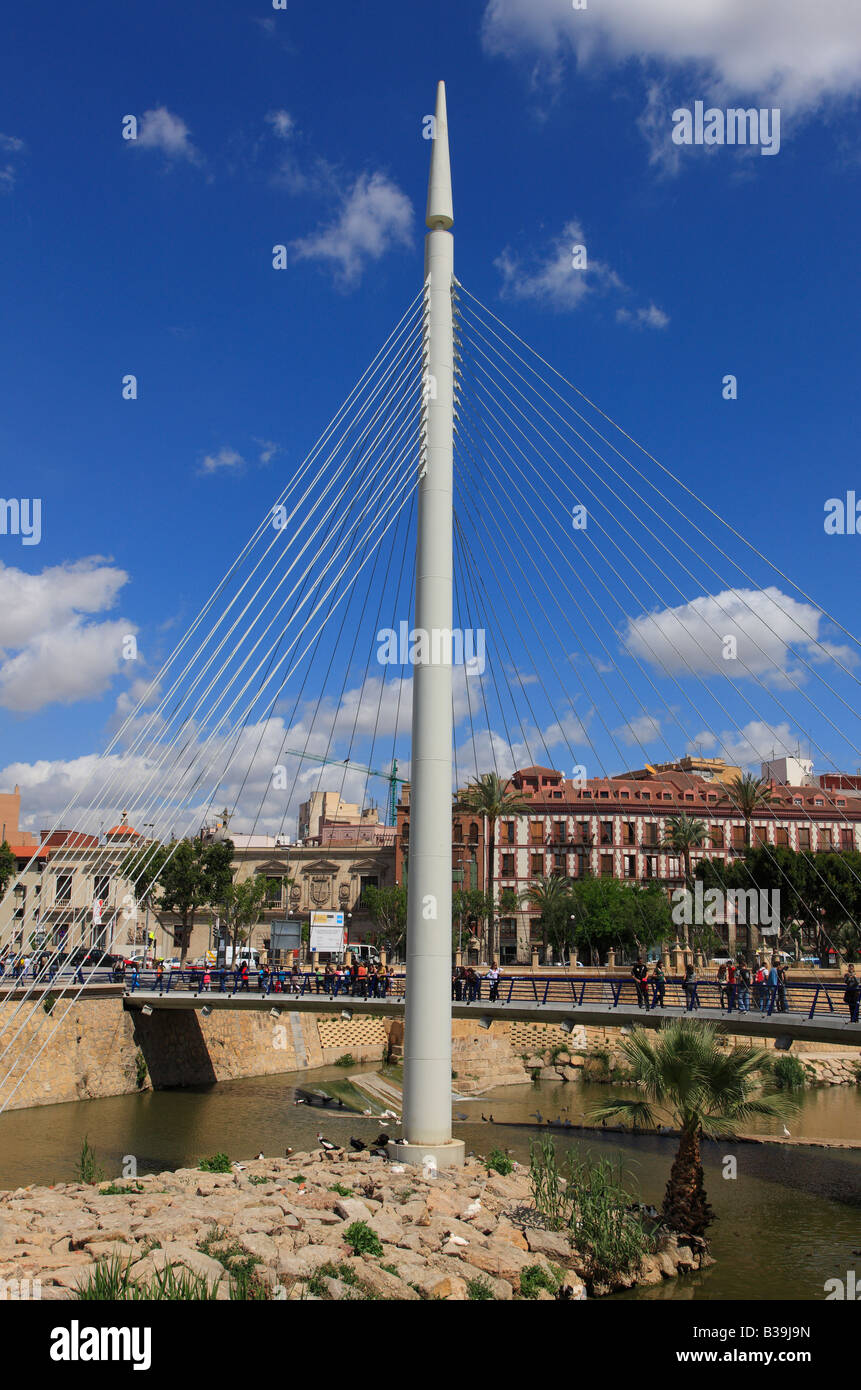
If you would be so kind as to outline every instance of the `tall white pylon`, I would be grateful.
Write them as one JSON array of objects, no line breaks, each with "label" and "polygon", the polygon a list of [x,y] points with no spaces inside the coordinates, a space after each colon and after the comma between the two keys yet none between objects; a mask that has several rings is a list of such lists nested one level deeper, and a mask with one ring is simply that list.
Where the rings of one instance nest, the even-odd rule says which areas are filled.
[{"label": "tall white pylon", "polygon": [[447,643],[433,640],[434,634],[451,632],[453,605],[453,236],[453,214],[444,82],[438,82],[426,215],[425,264],[426,302],[424,353],[422,471],[418,492],[415,627],[428,635],[426,650],[439,657],[439,664],[415,664],[413,685],[407,933],[407,978],[404,1061],[404,1141],[396,1146],[397,1158],[429,1168],[460,1166],[464,1160],[464,1144],[451,1138],[451,949],[452,667]]}]

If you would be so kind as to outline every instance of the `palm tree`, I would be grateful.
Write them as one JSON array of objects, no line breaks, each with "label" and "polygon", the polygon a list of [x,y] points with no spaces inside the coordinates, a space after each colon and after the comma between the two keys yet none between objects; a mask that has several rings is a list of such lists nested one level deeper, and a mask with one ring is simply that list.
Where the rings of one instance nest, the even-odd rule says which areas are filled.
[{"label": "palm tree", "polygon": [[[683,862],[683,873],[685,888],[688,893],[692,893],[691,850],[710,843],[710,837],[707,826],[702,820],[689,817],[684,811],[681,815],[667,819],[665,840],[659,847],[662,852],[680,856]],[[685,945],[690,944],[687,929],[685,929]]]},{"label": "palm tree", "polygon": [[[485,892],[493,897],[493,870],[496,828],[496,823],[502,815],[518,815],[528,812],[531,802],[512,787],[511,783],[494,772],[482,774],[461,793],[458,804],[461,808],[483,816],[487,824],[487,858]],[[489,923],[490,949],[489,954],[491,962],[498,957],[496,938],[496,917],[492,912]]]},{"label": "palm tree", "polygon": [[520,894],[520,900],[540,909],[540,919],[546,944],[548,929],[554,940],[554,947],[566,946],[570,936],[568,925],[571,908],[570,896],[573,885],[572,881],[561,875],[541,875],[531,882],[527,888]]},{"label": "palm tree", "polygon": [[759,807],[770,805],[773,797],[773,791],[767,779],[749,774],[737,775],[727,786],[723,798],[731,803],[745,821],[745,844],[748,849],[752,844],[752,820]]},{"label": "palm tree", "polygon": [[784,1118],[796,1105],[790,1097],[767,1092],[755,1097],[754,1087],[771,1076],[772,1064],[767,1050],[748,1046],[721,1047],[715,1028],[702,1020],[683,1018],[666,1022],[657,1035],[638,1028],[620,1040],[619,1049],[630,1067],[632,1086],[642,1093],[642,1099],[614,1099],[594,1108],[589,1117],[596,1121],[621,1120],[636,1128],[653,1128],[668,1121],[680,1129],[680,1140],[664,1196],[662,1213],[669,1229],[701,1237],[715,1217],[706,1197],[700,1149],[701,1137],[734,1137],[737,1125],[757,1116]]}]

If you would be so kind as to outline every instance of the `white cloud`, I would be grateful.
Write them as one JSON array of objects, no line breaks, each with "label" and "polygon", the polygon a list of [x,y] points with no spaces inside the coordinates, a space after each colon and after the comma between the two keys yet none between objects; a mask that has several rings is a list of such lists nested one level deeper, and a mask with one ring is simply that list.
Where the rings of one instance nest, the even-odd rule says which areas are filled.
[{"label": "white cloud", "polygon": [[101,622],[90,622],[85,615],[100,613],[114,606],[118,591],[128,582],[128,575],[95,557],[75,563],[50,568],[35,576],[0,564],[0,705],[19,712],[32,712],[52,703],[68,703],[100,696],[123,666],[123,638],[136,632],[135,626],[123,619]]},{"label": "white cloud", "polygon": [[489,0],[483,19],[483,41],[488,52],[519,58],[528,49],[553,63],[568,50],[582,68],[596,60],[630,61],[698,71],[709,82],[709,94],[746,94],[757,98],[759,105],[778,105],[788,110],[809,111],[831,99],[857,95],[861,89],[861,25],[854,0],[720,0],[605,0],[578,11],[558,0]]},{"label": "white cloud", "polygon": [[[811,643],[818,640],[822,613],[813,606],[793,599],[773,586],[762,590],[728,590],[714,596],[704,595],[688,603],[628,620],[624,644],[634,655],[673,675],[686,672],[709,675],[720,674],[735,679],[749,675],[770,677],[785,676],[792,656],[790,646],[806,660],[812,653]],[[726,638],[736,639],[736,657],[724,657],[724,651],[732,652],[732,644],[727,644]]]},{"label": "white cloud", "polygon": [[339,283],[346,288],[357,284],[369,262],[379,260],[394,245],[410,245],[412,232],[413,210],[409,198],[381,172],[360,175],[343,198],[340,211],[334,220],[314,233],[293,242],[291,250],[298,259],[317,260],[332,267]]},{"label": "white cloud", "polygon": [[659,329],[665,329],[670,321],[669,316],[662,310],[652,303],[646,308],[641,307],[635,311],[631,311],[623,307],[617,310],[617,321],[625,323],[637,328],[649,327]]},{"label": "white cloud", "polygon": [[[533,301],[558,312],[576,310],[588,296],[612,293],[628,293],[628,288],[618,274],[605,262],[591,255],[582,224],[575,219],[566,223],[561,235],[551,240],[543,250],[528,261],[522,261],[506,247],[493,263],[502,275],[501,297]],[[616,320],[638,326],[666,327],[670,318],[653,304],[648,309],[630,310],[622,307],[616,313]],[[586,247],[586,266],[579,266],[582,251],[575,258],[575,248]]]},{"label": "white cloud", "polygon": [[237,471],[243,468],[245,464],[245,460],[239,453],[228,446],[224,446],[216,454],[207,454],[203,459],[199,472],[208,475],[224,470],[231,471]]},{"label": "white cloud", "polygon": [[254,437],[254,442],[260,446],[260,451],[259,460],[261,464],[268,465],[272,458],[281,451],[281,446],[276,442]]},{"label": "white cloud", "polygon": [[285,110],[281,109],[267,113],[265,120],[272,128],[277,137],[284,140],[289,139],[295,131],[295,119]]},{"label": "white cloud", "polygon": [[[509,298],[535,301],[557,310],[576,309],[588,294],[616,290],[624,291],[625,287],[619,276],[605,263],[590,255],[582,227],[578,221],[572,220],[565,224],[561,236],[555,237],[540,255],[534,256],[530,265],[525,264],[507,248],[493,262],[502,275],[501,295]],[[587,245],[587,264],[585,268],[575,268],[572,263],[574,257],[573,248]]]},{"label": "white cloud", "polygon": [[656,741],[661,736],[661,724],[657,717],[647,714],[643,714],[632,719],[614,730],[614,734],[622,740],[627,746],[638,745],[645,745]]},{"label": "white cloud", "polygon": [[0,155],[10,156],[0,167],[0,193],[8,193],[12,191],[16,181],[18,170],[15,160],[25,149],[25,142],[20,138],[0,133]]},{"label": "white cloud", "polygon": [[740,729],[725,731],[716,740],[719,752],[730,764],[739,765],[746,769],[753,769],[759,774],[761,763],[775,757],[795,754],[800,739],[785,722],[772,726],[762,721],[752,720]]},{"label": "white cloud", "polygon": [[144,112],[139,121],[137,138],[128,142],[131,147],[159,150],[171,159],[188,161],[194,163],[200,162],[201,155],[189,139],[190,132],[184,121],[165,107],[161,106]]}]

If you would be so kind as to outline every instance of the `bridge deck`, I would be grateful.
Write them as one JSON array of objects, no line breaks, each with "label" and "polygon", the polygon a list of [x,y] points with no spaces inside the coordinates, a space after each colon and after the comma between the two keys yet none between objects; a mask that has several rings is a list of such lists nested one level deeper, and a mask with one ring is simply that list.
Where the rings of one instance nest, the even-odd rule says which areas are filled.
[{"label": "bridge deck", "polygon": [[[174,990],[164,993],[142,989],[125,997],[125,1008],[135,1010],[147,1006],[153,1010],[224,1009],[263,1011],[275,1014],[295,1012],[348,1013],[353,1017],[368,1015],[397,1017],[403,1013],[404,998],[366,999],[344,996],[333,999],[324,994],[286,995],[266,995],[252,991],[233,994],[181,992]],[[497,1020],[579,1025],[660,1027],[663,1020],[687,1016],[685,1009],[670,1006],[647,1011],[627,1004],[607,1005],[522,1001],[491,1003],[480,1001],[470,1004],[452,1001],[452,1017],[478,1019],[483,1027]],[[861,1023],[852,1024],[844,1014],[810,1016],[793,1012],[769,1016],[703,1007],[693,1011],[693,1016],[713,1022],[721,1031],[765,1039],[822,1042],[848,1048],[861,1046]]]}]

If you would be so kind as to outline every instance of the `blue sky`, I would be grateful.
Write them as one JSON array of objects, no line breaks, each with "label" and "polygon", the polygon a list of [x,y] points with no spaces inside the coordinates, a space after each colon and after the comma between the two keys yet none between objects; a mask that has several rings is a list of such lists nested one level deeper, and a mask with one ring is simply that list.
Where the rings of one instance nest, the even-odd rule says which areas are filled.
[{"label": "blue sky", "polygon": [[[579,13],[561,0],[498,0],[488,5],[441,0],[436,13],[397,3],[266,6],[221,2],[202,7],[45,4],[6,23],[0,103],[0,201],[4,318],[0,358],[0,439],[5,497],[42,499],[40,544],[0,534],[0,786],[20,782],[34,825],[60,812],[92,764],[420,287],[428,146],[421,133],[440,76],[447,84],[454,185],[456,273],[470,290],[851,631],[857,628],[858,536],[824,534],[825,501],[861,487],[857,458],[861,17],[838,0],[809,4],[610,0]],[[672,144],[672,111],[695,103],[781,110],[780,152]],[[783,715],[764,695],[761,717],[791,741],[813,737],[843,767],[861,765],[859,730],[847,712],[844,740],[807,702]],[[821,617],[816,633],[844,655],[827,677],[851,704],[857,690],[853,643]],[[619,770],[618,742],[604,738],[585,692],[578,707],[596,740],[581,752],[589,771]],[[764,737],[741,700],[722,746],[754,763]],[[793,698],[779,641],[762,681]],[[642,685],[636,691],[679,753],[685,740]],[[341,755],[383,759],[383,744],[340,741]],[[570,271],[567,248],[576,240],[588,247],[589,271]],[[755,586],[793,592],[757,561]],[[704,698],[705,732],[727,732]],[[122,660],[122,637],[136,634],[138,660]],[[274,244],[288,246],[287,269],[272,269]],[[138,399],[121,398],[125,374],[138,377]],[[737,376],[738,400],[722,399],[722,378]],[[123,117],[137,116],[138,140],[122,139]],[[644,712],[619,688],[626,718]],[[636,765],[644,748],[622,740]]]}]

